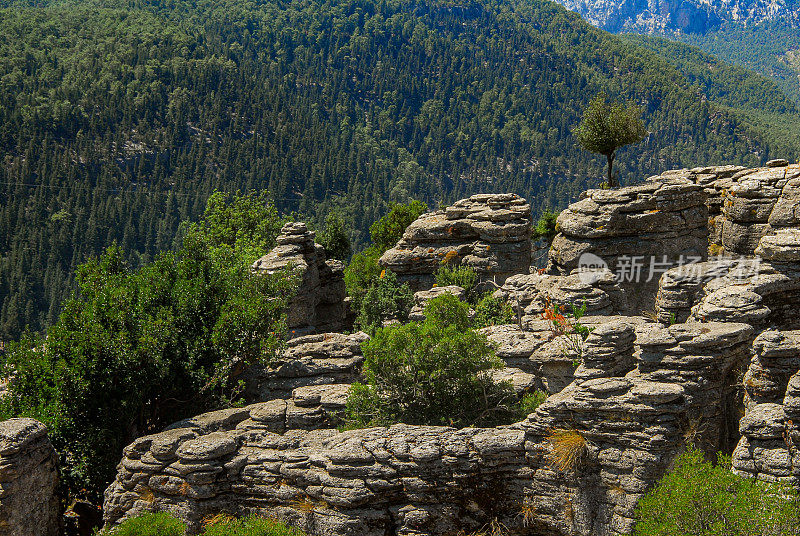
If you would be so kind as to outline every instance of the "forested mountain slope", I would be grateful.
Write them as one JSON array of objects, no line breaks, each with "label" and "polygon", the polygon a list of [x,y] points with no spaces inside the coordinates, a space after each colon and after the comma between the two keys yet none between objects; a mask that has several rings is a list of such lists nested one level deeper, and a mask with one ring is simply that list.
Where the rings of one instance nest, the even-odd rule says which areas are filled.
[{"label": "forested mountain slope", "polygon": [[[180,220],[196,216],[213,190],[268,189],[282,211],[297,210],[313,220],[337,204],[350,213],[357,241],[364,241],[366,227],[384,212],[388,202],[417,197],[433,205],[480,191],[514,191],[532,200],[535,210],[564,204],[580,189],[600,181],[602,160],[577,148],[572,132],[587,101],[601,90],[642,104],[651,135],[641,144],[623,151],[617,165],[624,184],[672,167],[719,162],[755,165],[773,157],[798,157],[798,136],[766,128],[710,95],[655,53],[594,28],[554,3],[538,0],[485,1],[357,0],[200,0],[195,2],[98,0],[28,6],[18,2],[0,10],[0,338],[16,338],[26,324],[37,330],[53,319],[63,298],[71,291],[75,265],[117,240],[134,264],[174,245]],[[789,123],[797,121],[795,109],[783,102],[774,113]]]},{"label": "forested mountain slope", "polygon": [[747,26],[733,23],[725,23],[715,30],[704,35],[698,34],[680,34],[673,36],[684,42],[695,46],[726,61],[739,65],[773,78],[787,95],[800,103],[800,27],[788,20],[778,19]]}]

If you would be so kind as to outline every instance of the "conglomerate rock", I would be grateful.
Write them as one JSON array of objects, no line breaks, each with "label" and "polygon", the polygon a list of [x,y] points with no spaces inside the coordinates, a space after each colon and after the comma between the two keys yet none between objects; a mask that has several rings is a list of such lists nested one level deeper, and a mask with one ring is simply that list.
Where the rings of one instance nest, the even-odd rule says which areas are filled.
[{"label": "conglomerate rock", "polygon": [[0,516],[0,536],[57,536],[60,532],[60,503],[57,492],[59,478],[56,453],[48,437],[46,427],[38,421],[27,418],[15,418],[0,422]]},{"label": "conglomerate rock", "polygon": [[379,262],[384,267],[396,273],[400,282],[408,282],[414,291],[430,289],[434,282],[434,274],[444,261],[451,265],[461,265],[473,268],[482,282],[492,280],[500,284],[511,274],[528,273],[531,262],[531,222],[530,205],[522,198],[514,194],[478,194],[456,202],[444,210],[424,214],[409,226],[396,246],[384,253]]},{"label": "conglomerate rock", "polygon": [[348,311],[345,301],[344,266],[342,262],[337,260],[327,260],[324,248],[314,242],[315,233],[308,230],[306,224],[301,222],[291,222],[284,225],[277,239],[277,246],[253,264],[252,269],[270,274],[286,269],[291,269],[300,279],[298,289],[287,310],[287,325],[292,336],[298,336],[309,333],[341,330],[345,328]]}]

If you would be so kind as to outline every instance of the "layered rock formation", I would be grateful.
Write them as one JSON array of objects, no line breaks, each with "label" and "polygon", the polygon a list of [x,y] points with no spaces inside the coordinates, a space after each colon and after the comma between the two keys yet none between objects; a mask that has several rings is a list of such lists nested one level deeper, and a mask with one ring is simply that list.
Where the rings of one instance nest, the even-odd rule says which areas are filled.
[{"label": "layered rock formation", "polygon": [[690,317],[699,320],[736,321],[747,322],[757,327],[773,326],[785,329],[800,329],[800,319],[796,313],[800,298],[800,252],[800,232],[796,229],[780,229],[777,234],[763,237],[755,251],[761,256],[757,258],[721,258],[698,264],[671,269],[662,276],[656,302],[658,318],[661,322],[684,321]]},{"label": "layered rock formation", "polygon": [[384,253],[379,262],[384,267],[396,273],[400,282],[408,282],[413,291],[430,289],[434,282],[434,274],[445,259],[450,265],[457,264],[473,268],[482,281],[493,280],[499,284],[512,274],[528,273],[531,262],[531,222],[530,205],[522,198],[514,194],[479,194],[459,201],[442,211],[424,214],[409,226],[396,246]]},{"label": "layered rock formation", "polygon": [[[403,425],[339,432],[333,429],[363,359],[358,348],[365,335],[322,334],[292,340],[281,361],[259,375],[255,397],[269,401],[194,417],[127,446],[116,480],[106,492],[105,517],[109,525],[146,510],[164,509],[184,518],[195,530],[208,515],[261,513],[280,517],[315,535],[439,535],[475,532],[501,526],[510,534],[542,536],[605,536],[631,534],[637,500],[659,479],[689,443],[710,453],[732,452],[735,473],[800,485],[800,319],[800,238],[793,170],[783,161],[754,171],[730,166],[668,172],[641,185],[613,191],[592,190],[562,214],[547,273],[529,274],[520,259],[507,254],[522,246],[524,201],[512,196],[477,196],[417,220],[381,262],[418,287],[432,284],[432,274],[445,256],[477,268],[483,279],[499,278],[495,296],[508,300],[519,313],[515,324],[482,329],[507,365],[494,378],[512,382],[519,395],[536,388],[552,396],[522,422],[492,429],[462,429]],[[578,344],[550,321],[556,305],[562,312],[586,304],[582,323],[593,331]],[[617,270],[620,259],[655,258],[660,268],[650,281],[621,279]],[[445,287],[415,294],[415,319],[431,298],[446,292],[463,298],[463,288]],[[730,252],[744,251],[759,257],[727,257],[686,264],[690,257],[705,257],[709,243]]]},{"label": "layered rock formation", "polygon": [[343,274],[344,266],[339,260],[326,260],[324,248],[314,242],[315,233],[308,230],[304,222],[291,222],[284,225],[277,239],[277,246],[253,264],[252,269],[270,274],[289,268],[299,277],[299,286],[296,294],[290,303],[287,313],[287,324],[290,334],[298,336],[308,333],[338,331],[346,327],[345,322],[348,312],[345,301],[346,293]]},{"label": "layered rock formation", "polygon": [[60,504],[57,494],[57,488],[59,479],[56,453],[47,435],[47,428],[38,421],[26,418],[17,418],[0,422],[0,513],[0,536],[57,536],[60,532]]},{"label": "layered rock formation", "polygon": [[[518,534],[622,534],[630,531],[636,499],[661,475],[691,433],[711,448],[719,447],[716,437],[725,436],[728,416],[719,400],[732,369],[746,360],[752,327],[730,323],[638,329],[634,346],[634,327],[621,321],[590,335],[589,345],[597,350],[578,380],[550,399],[523,423],[495,429],[461,429],[402,425],[340,432],[333,430],[272,432],[263,419],[263,403],[214,419],[214,424],[183,423],[164,433],[141,438],[126,448],[117,479],[106,492],[105,517],[110,524],[145,510],[164,509],[179,515],[197,528],[204,517],[222,511],[235,514],[258,512],[279,516],[315,534],[378,536],[390,534],[443,534],[478,530],[494,519]],[[581,436],[578,464],[564,468],[555,461],[558,430]]]},{"label": "layered rock formation", "polygon": [[706,259],[708,247],[708,210],[705,204],[707,196],[703,188],[682,178],[661,177],[642,184],[613,190],[590,190],[560,214],[557,221],[558,234],[553,241],[549,256],[548,273],[566,275],[579,268],[609,268],[617,277],[618,283],[626,290],[629,310],[636,314],[652,307],[661,272],[654,270]]},{"label": "layered rock formation", "polygon": [[358,332],[353,334],[327,333],[303,336],[289,340],[277,360],[264,367],[256,367],[247,372],[247,387],[248,395],[251,400],[289,399],[296,388],[332,384],[350,384],[358,379],[364,359],[360,347],[361,343],[370,338],[364,332]]}]

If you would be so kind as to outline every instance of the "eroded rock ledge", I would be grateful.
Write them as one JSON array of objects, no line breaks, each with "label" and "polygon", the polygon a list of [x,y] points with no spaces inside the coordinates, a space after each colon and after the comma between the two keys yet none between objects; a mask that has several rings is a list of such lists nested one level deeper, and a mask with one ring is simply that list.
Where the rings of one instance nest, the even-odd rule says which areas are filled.
[{"label": "eroded rock ledge", "polygon": [[17,418],[0,422],[0,515],[0,536],[57,536],[60,532],[60,504],[57,494],[57,488],[59,479],[56,453],[47,435],[46,427],[36,420],[25,418]]},{"label": "eroded rock ledge", "polygon": [[473,268],[482,281],[494,280],[499,284],[512,274],[528,273],[531,262],[531,222],[530,205],[522,198],[515,194],[478,194],[457,202],[444,210],[424,214],[407,228],[400,242],[381,257],[380,264],[396,273],[401,281],[408,282],[414,291],[431,289],[434,282],[433,275],[445,258],[450,262]]},{"label": "eroded rock ledge", "polygon": [[[162,434],[140,438],[127,448],[116,480],[106,493],[105,516],[109,524],[146,510],[165,509],[198,526],[204,516],[223,511],[239,514],[257,512],[280,516],[314,534],[380,536],[387,534],[445,534],[462,529],[475,530],[495,518],[519,534],[624,534],[631,528],[635,501],[663,471],[683,445],[688,431],[715,448],[730,423],[719,397],[724,397],[731,372],[748,361],[752,328],[744,324],[703,324],[662,327],[647,325],[636,328],[620,320],[602,327],[591,336],[595,356],[575,372],[580,378],[549,400],[523,422],[495,429],[456,429],[399,425],[339,433],[334,430],[273,432],[260,420],[265,404],[244,408],[234,419],[222,411],[206,416],[199,422],[186,422]],[[578,466],[561,472],[551,462],[549,435],[559,429],[576,431],[585,439],[585,452]]]},{"label": "eroded rock ledge", "polygon": [[[519,394],[538,387],[551,395],[535,412],[517,424],[491,429],[462,429],[400,425],[342,432],[331,428],[363,360],[357,348],[363,335],[322,334],[295,339],[279,363],[260,373],[256,398],[273,399],[243,408],[213,412],[177,423],[161,434],[141,438],[126,448],[116,480],[106,491],[105,518],[109,526],[145,510],[171,510],[197,528],[204,517],[223,512],[234,514],[261,513],[280,517],[316,535],[441,535],[478,531],[496,520],[517,536],[603,536],[631,534],[635,504],[690,443],[710,453],[733,452],[733,470],[739,474],[800,485],[800,322],[797,314],[800,298],[799,168],[773,161],[768,167],[752,170],[731,166],[670,171],[638,185],[613,191],[591,190],[562,214],[547,273],[530,273],[530,221],[525,201],[511,194],[475,196],[413,222],[399,243],[381,261],[418,289],[427,290],[443,257],[475,268],[483,280],[498,279],[495,296],[509,301],[519,315],[515,324],[483,329],[507,365],[497,377],[513,381]],[[585,324],[593,328],[579,355],[553,329],[542,313],[586,303]],[[625,281],[615,270],[619,260],[636,255],[679,264],[682,257],[701,257],[688,266],[667,268],[649,281]],[[561,435],[569,436],[578,449],[574,465],[556,463]],[[430,297],[445,292],[461,297],[463,288],[451,287],[416,294],[416,316]],[[726,257],[706,260],[709,249]],[[593,264],[580,261],[584,254],[595,255]]]}]

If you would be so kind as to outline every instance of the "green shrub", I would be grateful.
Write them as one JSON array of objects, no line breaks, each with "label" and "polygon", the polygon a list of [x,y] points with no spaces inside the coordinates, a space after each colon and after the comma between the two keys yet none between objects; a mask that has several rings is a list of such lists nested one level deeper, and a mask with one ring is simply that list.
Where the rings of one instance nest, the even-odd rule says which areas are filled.
[{"label": "green shrub", "polygon": [[303,532],[297,529],[290,527],[281,522],[261,517],[252,516],[241,519],[224,518],[207,526],[201,536],[304,536]]},{"label": "green shrub", "polygon": [[524,418],[532,413],[543,403],[547,400],[548,396],[546,392],[537,389],[534,392],[525,394],[519,404],[518,415],[520,418]]},{"label": "green shrub", "polygon": [[477,275],[473,269],[469,267],[442,265],[435,273],[435,281],[438,286],[446,286],[455,285],[464,289],[469,302],[473,302],[476,295],[476,287],[478,280]]},{"label": "green shrub", "polygon": [[354,312],[359,313],[364,297],[375,281],[377,281],[382,270],[378,263],[381,253],[375,245],[361,252],[353,255],[348,265],[344,271],[344,277],[347,293],[351,300],[351,307]]},{"label": "green shrub", "polygon": [[489,291],[480,299],[475,307],[475,315],[473,319],[473,324],[477,328],[493,325],[513,324],[516,320],[513,308],[510,303],[505,300],[491,296],[493,291]]},{"label": "green shrub", "polygon": [[362,345],[365,361],[363,371],[365,384],[355,384],[351,390],[345,413],[346,426],[355,427],[396,423],[463,426],[506,423],[516,418],[517,399],[509,383],[493,383],[491,371],[503,367],[503,362],[495,356],[493,347],[487,339],[470,328],[467,305],[451,295],[443,295],[430,301],[425,310],[425,322],[415,322],[378,329],[373,338]]},{"label": "green shrub", "polygon": [[[220,515],[209,523],[204,529],[200,536],[305,536],[304,532],[288,526],[281,522],[266,518],[255,516],[250,516],[240,519],[224,515]],[[109,536],[184,536],[186,525],[168,513],[148,513],[125,521],[115,528],[108,532]]]},{"label": "green shrub", "polygon": [[553,212],[549,210],[545,210],[533,228],[532,236],[533,240],[545,240],[548,244],[551,243],[558,232],[556,226],[556,221],[560,213],[558,212]]},{"label": "green shrub", "polygon": [[62,461],[62,481],[70,494],[98,500],[113,477],[124,446],[140,436],[157,431],[170,422],[231,403],[241,392],[237,376],[246,365],[267,362],[277,352],[285,327],[285,306],[295,287],[294,278],[281,273],[269,276],[252,274],[249,265],[273,244],[281,223],[273,207],[258,196],[236,197],[229,203],[216,193],[209,201],[205,217],[186,229],[181,250],[161,254],[152,262],[137,269],[127,268],[121,248],[112,245],[102,256],[77,267],[78,294],[67,300],[57,322],[47,330],[46,337],[28,336],[9,347],[2,377],[15,376],[3,405],[14,416],[31,416],[45,423]]},{"label": "green shrub", "polygon": [[370,234],[374,245],[377,247],[381,254],[394,246],[401,238],[406,228],[428,209],[424,203],[414,200],[408,203],[391,205],[390,211],[379,220],[370,226]]},{"label": "green shrub", "polygon": [[386,270],[381,273],[377,280],[367,291],[361,303],[361,310],[356,322],[359,328],[370,333],[374,333],[376,329],[380,328],[386,320],[396,319],[402,322],[406,321],[413,303],[413,294],[407,284],[400,284],[393,272]]},{"label": "green shrub", "polygon": [[325,250],[327,258],[345,261],[350,257],[352,250],[349,234],[349,227],[346,222],[345,215],[339,210],[333,210],[326,217],[324,226],[322,230],[317,236],[317,242],[323,246]]},{"label": "green shrub", "polygon": [[642,498],[636,510],[637,521],[634,532],[635,536],[782,536],[800,533],[800,503],[797,490],[792,487],[761,482],[734,475],[730,470],[730,458],[721,456],[717,466],[704,460],[703,454],[697,450],[689,450],[678,458],[674,468],[646,495]]},{"label": "green shrub", "polygon": [[382,270],[377,262],[383,253],[395,245],[402,237],[406,227],[427,210],[426,205],[419,201],[412,201],[406,204],[393,204],[389,212],[370,227],[370,233],[373,245],[361,252],[354,255],[345,270],[345,282],[348,295],[351,299],[351,308],[355,313],[360,314],[364,297],[373,285],[377,283]]},{"label": "green shrub", "polygon": [[186,529],[186,524],[167,513],[147,513],[125,521],[108,533],[112,536],[184,536]]}]

